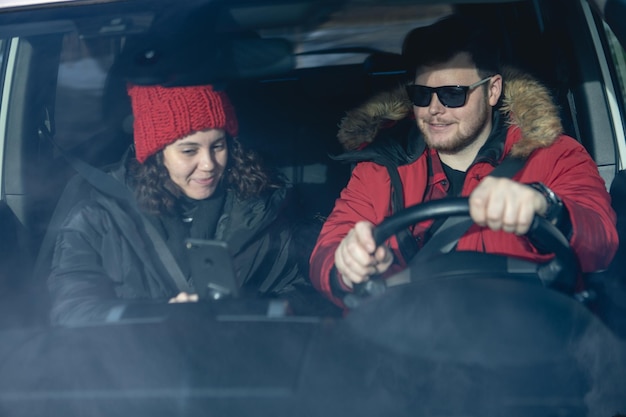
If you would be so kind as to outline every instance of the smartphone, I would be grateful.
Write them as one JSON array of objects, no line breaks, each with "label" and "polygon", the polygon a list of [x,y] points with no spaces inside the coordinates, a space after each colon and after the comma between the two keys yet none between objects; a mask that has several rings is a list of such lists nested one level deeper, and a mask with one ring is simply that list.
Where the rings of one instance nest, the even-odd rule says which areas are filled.
[{"label": "smartphone", "polygon": [[216,240],[190,239],[186,239],[185,244],[188,251],[192,281],[200,299],[207,299],[216,300],[229,297],[239,297],[239,284],[232,256],[225,242]]}]

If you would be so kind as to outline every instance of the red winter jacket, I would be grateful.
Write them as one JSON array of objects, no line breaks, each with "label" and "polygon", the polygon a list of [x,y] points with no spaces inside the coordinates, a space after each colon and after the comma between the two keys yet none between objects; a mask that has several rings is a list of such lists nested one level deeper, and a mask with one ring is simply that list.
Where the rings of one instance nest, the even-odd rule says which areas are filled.
[{"label": "red winter jacket", "polygon": [[[599,174],[596,164],[580,143],[562,133],[557,111],[544,87],[531,78],[514,74],[510,79],[505,77],[505,97],[501,112],[512,122],[506,133],[505,145],[500,160],[508,153],[528,158],[526,164],[512,179],[524,183],[543,182],[561,198],[569,213],[572,225],[571,245],[578,257],[583,272],[597,271],[608,266],[618,246],[618,239],[615,225],[616,219],[604,181]],[[331,293],[330,274],[334,264],[334,253],[340,242],[358,220],[366,220],[377,225],[391,214],[391,195],[390,178],[386,167],[373,162],[360,162],[356,166],[349,181],[324,225],[310,259],[310,276],[314,286],[338,304],[343,303]],[[349,113],[342,123],[339,137],[346,149],[354,149],[374,140],[373,136],[358,136],[363,132],[372,132],[375,137],[379,131],[363,124],[376,124],[379,128],[384,120],[397,120],[410,114],[411,108],[401,89],[396,92],[377,97],[362,107]],[[542,262],[547,261],[552,255],[541,254],[523,237],[474,225],[459,241],[457,250],[478,251],[519,257],[528,260]],[[405,207],[421,203],[428,181],[427,156],[428,150],[424,150],[414,161],[397,167],[401,179]],[[477,162],[468,169],[461,195],[468,196],[481,180],[495,168],[489,162]],[[400,267],[404,266],[396,238],[392,236],[388,243],[393,250]]]}]

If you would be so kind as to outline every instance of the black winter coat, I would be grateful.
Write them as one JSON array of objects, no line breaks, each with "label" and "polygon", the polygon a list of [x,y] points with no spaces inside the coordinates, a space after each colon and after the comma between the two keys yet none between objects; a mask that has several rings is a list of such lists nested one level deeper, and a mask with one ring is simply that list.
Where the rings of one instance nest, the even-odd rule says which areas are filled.
[{"label": "black winter coat", "polygon": [[[142,225],[141,215],[130,207],[128,202],[112,196],[92,186],[78,175],[68,184],[50,226],[47,248],[45,242],[40,255],[44,265],[48,262],[48,287],[52,298],[51,323],[68,325],[104,321],[117,311],[122,299],[159,300],[166,301],[180,292],[173,279],[168,273]],[[283,215],[287,189],[274,189],[257,199],[239,200],[232,191],[227,190],[223,210],[217,224],[215,239],[227,242],[243,286],[262,295],[276,296],[288,293],[307,281],[299,272],[291,243],[291,235]],[[124,176],[124,171],[119,169],[111,174],[119,179]]]}]

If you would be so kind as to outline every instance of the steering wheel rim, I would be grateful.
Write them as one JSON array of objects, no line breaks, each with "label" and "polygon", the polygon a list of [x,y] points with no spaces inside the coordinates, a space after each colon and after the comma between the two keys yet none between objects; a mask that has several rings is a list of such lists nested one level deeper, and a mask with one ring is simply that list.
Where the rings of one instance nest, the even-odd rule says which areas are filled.
[{"label": "steering wheel rim", "polygon": [[[540,216],[535,216],[526,235],[533,245],[555,255],[554,258],[544,263],[536,263],[538,279],[546,286],[567,293],[573,293],[579,269],[577,259],[566,237],[551,223]],[[387,218],[373,229],[373,235],[377,245],[381,245],[389,238],[408,226],[430,219],[455,216],[471,221],[469,214],[469,205],[468,198],[462,197],[457,197],[430,201],[409,207]],[[384,292],[385,282],[380,279],[373,279],[363,284],[356,285],[354,293],[358,296],[365,296],[377,294]],[[431,239],[438,237],[442,247],[429,248],[435,255],[430,257],[422,258],[420,262],[426,261],[438,256],[445,256],[444,248],[457,240],[463,233],[451,233],[448,240],[436,234]],[[502,255],[494,255],[489,256],[510,259],[515,258]],[[414,263],[410,261],[408,268],[415,267]],[[350,300],[350,304],[354,304],[354,300]],[[411,280],[415,279],[411,273]]]}]

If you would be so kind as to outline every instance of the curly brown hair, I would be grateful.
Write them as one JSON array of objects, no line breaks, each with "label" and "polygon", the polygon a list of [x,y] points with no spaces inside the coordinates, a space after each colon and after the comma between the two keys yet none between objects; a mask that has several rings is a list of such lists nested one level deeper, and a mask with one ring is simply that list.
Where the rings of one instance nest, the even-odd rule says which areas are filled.
[{"label": "curly brown hair", "polygon": [[[184,195],[182,190],[171,179],[163,160],[163,150],[147,158],[142,165],[135,159],[131,159],[128,164],[128,181],[133,186],[136,198],[141,208],[150,214],[175,214],[178,200]],[[276,173],[271,171],[263,165],[260,157],[253,151],[245,150],[237,139],[226,134],[228,151],[228,162],[223,180],[226,188],[233,190],[238,198],[243,199],[255,198],[263,194],[266,190],[284,186],[284,180]]]}]

